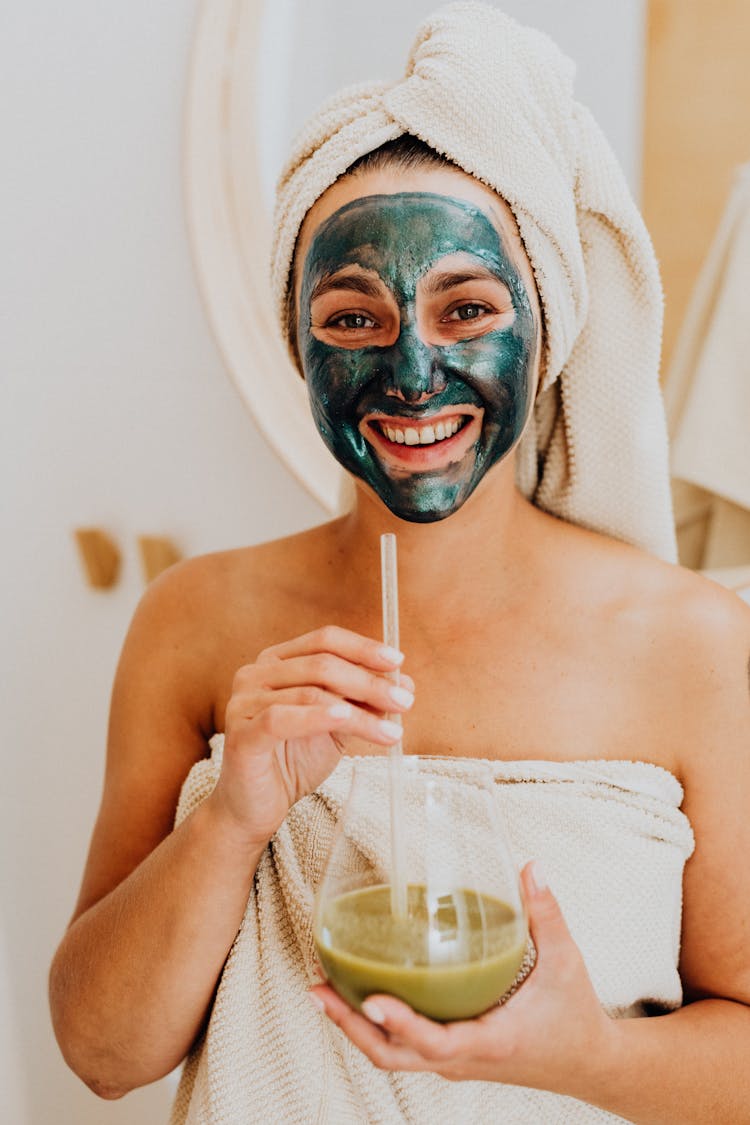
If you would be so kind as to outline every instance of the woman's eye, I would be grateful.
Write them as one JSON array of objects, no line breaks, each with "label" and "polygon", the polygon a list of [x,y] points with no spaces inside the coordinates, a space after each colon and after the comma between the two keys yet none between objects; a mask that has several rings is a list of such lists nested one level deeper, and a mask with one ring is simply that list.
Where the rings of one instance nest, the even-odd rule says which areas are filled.
[{"label": "woman's eye", "polygon": [[492,313],[492,310],[486,305],[474,302],[475,303],[466,303],[458,306],[443,318],[446,321],[460,321],[465,322],[477,320],[484,316]]},{"label": "woman's eye", "polygon": [[331,328],[341,328],[345,330],[361,330],[375,327],[375,320],[361,313],[346,313],[330,319],[325,326]]}]

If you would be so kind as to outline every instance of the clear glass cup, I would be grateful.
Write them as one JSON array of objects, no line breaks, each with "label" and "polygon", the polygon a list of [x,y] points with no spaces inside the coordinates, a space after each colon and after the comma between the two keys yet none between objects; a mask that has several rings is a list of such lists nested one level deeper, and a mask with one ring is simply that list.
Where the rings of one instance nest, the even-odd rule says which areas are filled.
[{"label": "clear glass cup", "polygon": [[331,985],[355,1008],[372,993],[389,993],[404,1000],[421,1013],[439,1021],[470,1018],[492,1007],[515,983],[526,954],[528,933],[517,871],[505,831],[496,783],[487,763],[468,760],[407,756],[403,761],[401,792],[403,803],[402,868],[407,889],[405,914],[393,913],[391,901],[391,841],[387,759],[376,758],[355,759],[349,796],[340,818],[315,905],[313,928],[317,953]]}]

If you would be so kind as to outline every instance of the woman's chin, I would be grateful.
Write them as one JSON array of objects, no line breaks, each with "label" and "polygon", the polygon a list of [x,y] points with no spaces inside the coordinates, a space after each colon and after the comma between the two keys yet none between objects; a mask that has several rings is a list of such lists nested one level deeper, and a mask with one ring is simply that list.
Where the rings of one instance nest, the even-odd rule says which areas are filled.
[{"label": "woman's chin", "polygon": [[446,519],[460,508],[474,489],[463,480],[460,485],[443,483],[438,481],[424,481],[418,482],[413,478],[408,480],[372,482],[364,481],[368,491],[376,497],[395,517],[407,522],[424,524],[437,522]]},{"label": "woman's chin", "polygon": [[445,509],[415,510],[405,511],[407,510],[398,511],[393,508],[390,509],[397,517],[408,522],[424,524],[437,522],[445,519],[456,512],[461,505],[462,502]]}]

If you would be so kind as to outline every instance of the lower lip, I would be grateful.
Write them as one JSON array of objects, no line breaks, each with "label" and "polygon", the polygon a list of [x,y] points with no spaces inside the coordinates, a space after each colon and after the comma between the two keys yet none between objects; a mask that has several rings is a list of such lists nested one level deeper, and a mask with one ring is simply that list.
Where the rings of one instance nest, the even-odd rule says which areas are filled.
[{"label": "lower lip", "polygon": [[368,423],[362,428],[363,436],[376,449],[381,460],[390,464],[394,467],[416,471],[424,471],[440,469],[461,460],[470,447],[474,445],[479,436],[480,418],[472,417],[452,437],[424,445],[420,444],[412,445],[392,442],[383,435],[375,424]]}]

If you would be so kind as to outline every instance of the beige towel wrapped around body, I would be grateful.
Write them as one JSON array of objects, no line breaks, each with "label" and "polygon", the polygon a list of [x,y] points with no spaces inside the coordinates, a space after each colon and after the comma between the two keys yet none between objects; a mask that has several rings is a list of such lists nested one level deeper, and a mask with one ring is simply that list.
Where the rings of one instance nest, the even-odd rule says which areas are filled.
[{"label": "beige towel wrapped around body", "polygon": [[[317,792],[295,804],[261,859],[241,927],[224,969],[207,1031],[186,1062],[171,1125],[488,1125],[556,1125],[620,1120],[615,1116],[571,1098],[520,1087],[480,1082],[451,1083],[432,1074],[381,1073],[306,999],[315,963],[312,929],[313,896],[320,883],[336,825],[349,791],[354,760],[364,763],[374,813],[362,854],[379,871],[386,851],[382,811],[387,805],[387,757],[344,759]],[[683,867],[694,846],[690,825],[680,808],[682,788],[669,772],[648,763],[620,761],[544,762],[490,762],[517,863],[538,857],[543,863],[604,1008],[613,1016],[629,1017],[676,1008],[682,1000],[677,967],[680,935]],[[224,736],[212,738],[212,758],[194,766],[182,790],[177,816],[179,823],[210,793],[219,775]],[[479,768],[475,759],[436,759],[434,770],[461,776]]]},{"label": "beige towel wrapped around body", "polygon": [[517,452],[518,487],[533,503],[557,516],[632,543],[669,560],[677,558],[669,483],[667,435],[658,377],[663,309],[662,291],[652,244],[613,152],[590,112],[573,98],[574,65],[547,36],[476,0],[459,0],[435,12],[419,29],[402,79],[390,85],[376,83],[353,86],[331,98],[301,132],[278,184],[271,281],[282,331],[286,335],[286,301],[290,268],[299,229],[309,208],[356,159],[405,133],[415,136],[503,196],[514,213],[535,277],[544,315],[541,391]]}]

